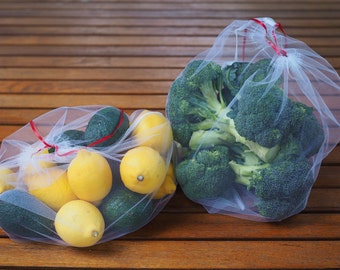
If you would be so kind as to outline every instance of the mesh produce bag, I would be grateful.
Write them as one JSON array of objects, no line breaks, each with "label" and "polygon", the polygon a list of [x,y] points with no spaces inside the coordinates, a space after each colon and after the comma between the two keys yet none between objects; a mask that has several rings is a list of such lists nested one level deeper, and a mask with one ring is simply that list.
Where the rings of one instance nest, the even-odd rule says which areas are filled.
[{"label": "mesh produce bag", "polygon": [[285,34],[281,25],[270,18],[261,18],[248,20],[236,20],[222,31],[211,48],[201,53],[191,60],[172,84],[167,99],[166,114],[172,125],[175,141],[177,141],[175,174],[178,182],[187,197],[205,207],[208,212],[225,214],[258,221],[279,221],[302,211],[305,207],[312,187],[317,177],[322,160],[339,143],[339,95],[340,91],[339,76],[329,63],[304,43]]},{"label": "mesh produce bag", "polygon": [[51,111],[33,120],[17,131],[3,140],[0,151],[0,226],[12,239],[20,241],[33,241],[80,247],[84,247],[108,241],[137,230],[152,220],[164,207],[177,189],[171,160],[172,152],[172,132],[169,122],[162,113],[146,110],[136,110],[129,116],[123,111],[111,106],[84,106],[82,107],[62,107]]}]

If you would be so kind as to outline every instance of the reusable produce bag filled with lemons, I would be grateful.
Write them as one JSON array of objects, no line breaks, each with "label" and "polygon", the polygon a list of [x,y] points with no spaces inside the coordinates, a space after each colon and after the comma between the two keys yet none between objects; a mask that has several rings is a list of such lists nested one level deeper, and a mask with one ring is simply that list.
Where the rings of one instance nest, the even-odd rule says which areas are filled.
[{"label": "reusable produce bag filled with lemons", "polygon": [[162,113],[148,110],[138,110],[129,115],[117,108],[110,106],[83,106],[81,107],[62,107],[51,111],[31,121],[19,130],[3,140],[0,150],[0,226],[13,240],[41,242],[78,247],[86,247],[111,240],[137,230],[152,220],[164,207],[177,189],[171,160],[173,144],[172,130],[168,121]]}]

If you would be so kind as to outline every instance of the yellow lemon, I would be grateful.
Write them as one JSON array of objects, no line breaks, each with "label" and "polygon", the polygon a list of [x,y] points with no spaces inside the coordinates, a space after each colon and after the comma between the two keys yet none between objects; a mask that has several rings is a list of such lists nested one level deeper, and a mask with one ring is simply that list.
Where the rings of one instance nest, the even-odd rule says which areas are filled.
[{"label": "yellow lemon", "polygon": [[77,154],[77,155],[71,162],[68,168],[67,174],[68,176],[68,180],[73,191],[77,196],[80,199],[92,202],[99,201],[105,197],[110,191],[112,186],[112,172],[110,166],[108,162],[103,156],[98,153],[89,151],[85,149],[81,149]]},{"label": "yellow lemon", "polygon": [[86,201],[82,200],[74,200],[66,204],[57,212],[55,220],[55,228],[57,233],[63,241],[64,240],[67,244],[76,247],[86,247],[91,246],[97,243],[102,237],[104,232],[105,226],[104,219],[100,211],[92,204]]},{"label": "yellow lemon", "polygon": [[0,193],[1,193],[7,190],[15,188],[14,187],[14,183],[16,179],[15,173],[10,169],[8,168],[3,167],[1,168],[0,169]]},{"label": "yellow lemon", "polygon": [[57,165],[55,163],[51,161],[47,158],[50,154],[48,151],[48,149],[44,149],[32,155],[31,159],[30,160],[26,165],[25,163],[25,168],[24,170],[25,174],[34,173],[32,174],[39,172],[43,169],[52,167]]},{"label": "yellow lemon", "polygon": [[63,170],[56,167],[52,167],[54,168],[46,169],[38,173],[29,174],[24,177],[24,181],[28,188],[28,192],[51,208],[56,211],[60,209],[64,204],[72,200],[77,199],[76,195],[72,191],[68,181],[66,172]]},{"label": "yellow lemon", "polygon": [[125,186],[132,191],[143,194],[147,194],[152,193],[160,187],[163,181],[166,174],[166,166],[165,162],[159,153],[159,152],[150,147],[144,146],[139,146],[128,151],[121,160],[120,169],[121,178]]},{"label": "yellow lemon", "polygon": [[158,190],[152,197],[154,199],[160,199],[167,195],[172,194],[176,191],[176,183],[174,171],[172,163],[171,164],[170,162],[169,167],[164,180],[162,184]]},{"label": "yellow lemon", "polygon": [[172,144],[173,136],[171,126],[168,120],[163,114],[159,112],[155,112],[144,110],[137,119],[140,119],[133,130],[132,134],[135,138],[140,146],[148,146],[153,148],[163,154],[165,154],[170,148]]}]

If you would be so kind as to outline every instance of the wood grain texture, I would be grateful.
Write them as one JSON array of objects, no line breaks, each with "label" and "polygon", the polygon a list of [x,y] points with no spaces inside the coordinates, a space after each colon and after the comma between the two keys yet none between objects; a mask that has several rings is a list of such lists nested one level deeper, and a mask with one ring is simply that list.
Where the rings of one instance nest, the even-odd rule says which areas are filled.
[{"label": "wood grain texture", "polygon": [[[180,73],[187,63],[199,53],[211,47],[217,35],[234,20],[268,16],[281,23],[287,35],[303,41],[312,49],[321,55],[340,73],[340,2],[336,0],[274,0],[270,1],[256,0],[124,0],[2,0],[0,4],[0,141],[24,126],[31,120],[57,107],[99,104],[119,107],[129,114],[138,109],[148,109],[165,112],[166,98],[172,82]],[[21,243],[11,240],[4,231],[0,229],[0,269],[207,269],[340,269],[340,145],[337,145],[323,161],[316,181],[312,189],[305,209],[300,213],[281,222],[271,223],[256,222],[229,215],[208,214],[204,208],[186,198],[180,188],[160,214],[140,230],[111,241],[88,248],[81,249],[38,243]],[[340,119],[340,94],[329,92],[326,85],[322,85],[325,101],[332,110],[335,118]]]},{"label": "wood grain texture", "polygon": [[[315,269],[340,267],[340,260],[338,254],[340,247],[340,241],[221,241],[206,241],[202,240],[194,241],[183,240],[179,241],[162,241],[124,240],[116,241],[114,245],[110,243],[99,245],[89,249],[77,249],[54,246],[45,246],[38,244],[15,243],[5,238],[0,248],[0,257],[2,264],[6,267],[14,267],[18,266],[31,267],[38,265],[53,268],[66,267],[92,269],[90,268],[119,269],[125,268],[132,269],[143,268],[154,269],[281,269],[283,265],[287,269],[311,269],[311,265]],[[13,254],[17,252],[28,255],[18,256],[14,261],[3,255],[7,253]],[[51,254],[57,254],[54,260],[50,258]]]}]

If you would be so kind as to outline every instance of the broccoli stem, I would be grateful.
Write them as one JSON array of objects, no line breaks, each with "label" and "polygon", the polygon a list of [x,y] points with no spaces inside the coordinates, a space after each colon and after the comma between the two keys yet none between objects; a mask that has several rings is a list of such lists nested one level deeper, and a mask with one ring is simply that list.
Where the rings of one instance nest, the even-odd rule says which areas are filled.
[{"label": "broccoli stem", "polygon": [[218,101],[217,96],[217,94],[213,84],[213,81],[209,80],[207,80],[200,86],[200,90],[206,102],[215,112],[219,112],[222,108],[222,104]]},{"label": "broccoli stem", "polygon": [[246,146],[260,157],[263,161],[268,162],[274,159],[279,150],[279,146],[277,145],[271,148],[265,147],[240,135],[236,129],[234,120],[227,115],[233,110],[230,107],[226,105],[222,95],[223,85],[223,76],[212,76],[210,72],[208,74],[209,80],[203,75],[201,75],[198,80],[189,81],[188,83],[193,88],[198,87],[201,95],[194,95],[190,98],[193,108],[187,107],[188,110],[192,116],[198,115],[197,120],[200,118],[205,118],[200,122],[192,123],[190,128],[193,132],[189,141],[189,145],[191,149],[196,149],[201,146],[208,146],[226,144],[240,143]]},{"label": "broccoli stem", "polygon": [[208,130],[200,130],[193,132],[192,136],[189,142],[189,147],[194,150],[195,150],[201,147],[205,148],[207,147],[211,147],[217,145],[226,145],[230,143],[235,143],[235,139],[230,133],[222,132],[216,129],[212,129]]},{"label": "broccoli stem", "polygon": [[237,132],[233,119],[227,116],[227,114],[232,109],[226,108],[220,111],[218,115],[216,120],[208,119],[201,122],[197,124],[198,129],[194,131],[189,142],[190,149],[196,149],[202,146],[232,144],[236,143],[240,143],[248,147],[248,149],[255,153],[261,160],[265,162],[269,162],[273,160],[277,155],[279,150],[279,145],[269,148],[262,146],[255,142],[248,140]]},{"label": "broccoli stem", "polygon": [[232,168],[236,175],[235,182],[247,186],[248,190],[250,187],[250,181],[254,175],[255,174],[259,171],[269,166],[269,163],[265,163],[258,165],[248,165],[240,164],[233,160],[229,162],[230,167]]}]

